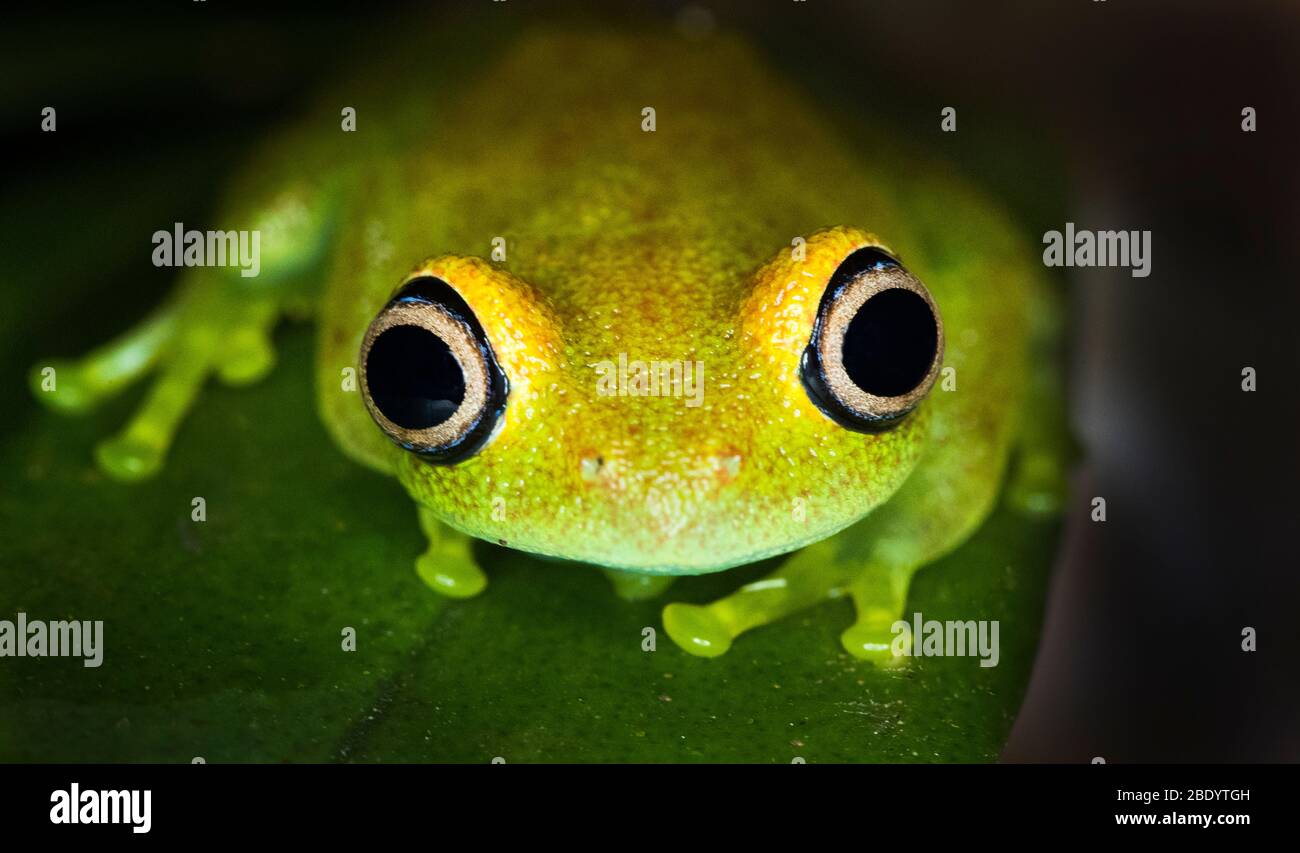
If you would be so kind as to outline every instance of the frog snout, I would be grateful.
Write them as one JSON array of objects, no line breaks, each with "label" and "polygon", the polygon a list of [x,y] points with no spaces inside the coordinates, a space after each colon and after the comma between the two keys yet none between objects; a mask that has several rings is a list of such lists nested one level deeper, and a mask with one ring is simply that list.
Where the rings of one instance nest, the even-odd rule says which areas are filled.
[{"label": "frog snout", "polygon": [[581,479],[591,499],[605,505],[608,516],[618,526],[627,525],[637,529],[637,535],[648,535],[656,540],[671,539],[690,530],[705,526],[720,498],[719,494],[737,479],[743,468],[743,455],[733,450],[715,452],[669,454],[664,456],[619,452],[595,452],[582,455],[578,462]]}]

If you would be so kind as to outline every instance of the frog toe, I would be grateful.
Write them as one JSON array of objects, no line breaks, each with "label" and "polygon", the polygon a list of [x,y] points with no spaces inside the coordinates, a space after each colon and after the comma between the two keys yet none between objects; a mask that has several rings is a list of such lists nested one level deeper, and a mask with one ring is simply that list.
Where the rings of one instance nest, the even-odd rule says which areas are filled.
[{"label": "frog toe", "polygon": [[126,435],[119,435],[100,443],[95,450],[96,461],[101,469],[110,476],[121,481],[137,481],[153,476],[162,466],[166,454],[157,448]]},{"label": "frog toe", "polygon": [[223,383],[234,386],[241,386],[254,383],[265,377],[274,367],[276,359],[275,351],[268,335],[260,332],[249,332],[235,336],[237,340],[229,347],[225,358],[217,367],[218,376]]},{"label": "frog toe", "polygon": [[686,651],[697,656],[715,657],[725,653],[735,638],[746,631],[770,624],[821,602],[837,594],[841,584],[840,571],[832,559],[827,545],[817,544],[804,549],[767,576],[741,587],[729,595],[704,606],[671,603],[663,612],[664,625],[671,638]]},{"label": "frog toe", "polygon": [[895,573],[892,577],[866,572],[864,576],[847,588],[857,614],[856,622],[841,634],[841,644],[848,653],[859,660],[868,661],[880,667],[895,667],[905,665],[910,651],[910,635],[896,633],[893,629],[901,614],[905,602],[907,584],[903,578],[910,573]]},{"label": "frog toe", "polygon": [[617,597],[622,600],[631,602],[647,600],[661,595],[674,581],[676,577],[669,575],[651,575],[606,568],[603,572],[611,584]]},{"label": "frog toe", "polygon": [[728,626],[712,607],[678,603],[665,606],[662,616],[665,629],[673,641],[686,652],[701,657],[719,657],[730,649],[734,636]]},{"label": "frog toe", "polygon": [[197,352],[182,352],[166,365],[152,386],[144,402],[122,432],[97,446],[96,456],[101,469],[114,478],[126,481],[136,481],[150,477],[160,470],[168,450],[184,416],[190,409],[209,372],[208,361]]},{"label": "frog toe", "polygon": [[889,627],[870,620],[859,620],[841,634],[841,643],[845,650],[855,658],[873,663],[881,667],[894,667],[903,665],[907,660],[904,647],[895,647],[896,636]]},{"label": "frog toe", "polygon": [[163,351],[175,338],[177,313],[174,306],[168,306],[147,318],[120,336],[79,359],[58,359],[34,366],[29,375],[29,384],[36,399],[56,411],[77,414],[90,410],[100,402],[113,396],[149,371],[158,361]]},{"label": "frog toe", "polygon": [[416,561],[416,573],[428,587],[438,593],[453,598],[463,599],[479,595],[487,586],[487,577],[475,562],[472,552],[470,537],[443,524],[433,513],[421,506],[418,510],[420,525],[428,540],[428,548]]},{"label": "frog toe", "polygon": [[99,398],[94,385],[77,362],[61,359],[33,366],[29,374],[29,385],[36,399],[55,411],[71,414],[80,414],[91,410]]},{"label": "frog toe", "polygon": [[478,595],[486,588],[487,578],[481,570],[471,562],[459,559],[448,559],[444,552],[431,549],[416,559],[416,568],[418,576],[432,589],[440,594],[453,598],[469,598]]},{"label": "frog toe", "polygon": [[242,307],[237,322],[222,342],[216,368],[219,379],[226,384],[236,386],[251,384],[265,377],[275,366],[276,354],[272,341],[273,325],[278,316],[273,304],[253,302]]}]

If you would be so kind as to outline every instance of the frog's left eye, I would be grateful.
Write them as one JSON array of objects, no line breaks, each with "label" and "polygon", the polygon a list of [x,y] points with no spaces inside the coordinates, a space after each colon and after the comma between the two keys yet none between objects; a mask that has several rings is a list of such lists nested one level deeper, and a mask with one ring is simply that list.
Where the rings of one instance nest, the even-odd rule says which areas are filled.
[{"label": "frog's left eye", "polygon": [[503,415],[509,384],[475,315],[455,290],[439,278],[425,277],[408,282],[371,323],[365,335],[359,357],[362,397],[373,419],[395,443],[435,463],[450,464],[470,457],[485,445]]},{"label": "frog's left eye", "polygon": [[894,427],[925,398],[940,371],[943,355],[943,327],[938,309],[925,286],[890,255],[877,248],[864,248],[850,254],[835,272],[823,296],[811,339],[801,361],[802,380],[811,401],[840,425],[859,432],[880,432]]}]

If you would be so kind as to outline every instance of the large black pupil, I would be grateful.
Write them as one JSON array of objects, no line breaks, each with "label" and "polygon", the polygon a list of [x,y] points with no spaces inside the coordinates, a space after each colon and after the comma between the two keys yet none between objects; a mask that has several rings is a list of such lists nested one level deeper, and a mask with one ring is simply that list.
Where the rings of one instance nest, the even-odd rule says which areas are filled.
[{"label": "large black pupil", "polygon": [[930,369],[937,345],[937,325],[929,306],[923,298],[911,290],[892,288],[880,292],[866,301],[847,326],[842,345],[843,364],[850,379],[863,391],[881,397],[899,396],[912,391],[922,380]]},{"label": "large black pupil", "polygon": [[437,335],[421,327],[402,325],[385,330],[373,343],[367,357],[366,377],[371,399],[387,419],[402,428],[417,430],[433,427],[449,419],[462,403],[465,393],[464,375],[446,343]]}]

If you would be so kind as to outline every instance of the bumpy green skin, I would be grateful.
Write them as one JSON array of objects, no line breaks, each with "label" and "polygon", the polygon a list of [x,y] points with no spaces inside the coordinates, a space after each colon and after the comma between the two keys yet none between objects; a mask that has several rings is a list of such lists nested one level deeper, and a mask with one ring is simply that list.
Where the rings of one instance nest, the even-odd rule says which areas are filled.
[{"label": "bumpy green skin", "polygon": [[[472,596],[486,584],[463,534],[538,553],[616,568],[616,588],[627,597],[658,593],[667,583],[654,577],[719,570],[803,548],[772,576],[708,607],[668,606],[664,619],[670,635],[692,654],[720,655],[741,632],[833,595],[851,594],[860,620],[844,637],[849,652],[889,664],[889,625],[900,614],[911,574],[968,537],[995,502],[1025,408],[1053,397],[1054,376],[1030,377],[1030,347],[1054,334],[1031,254],[999,213],[940,166],[912,162],[887,142],[851,150],[742,44],[724,38],[696,44],[660,36],[557,32],[528,36],[449,95],[356,97],[358,132],[325,146],[323,120],[285,138],[250,173],[228,219],[280,222],[279,253],[256,286],[211,270],[192,273],[181,291],[201,294],[204,311],[163,310],[164,332],[140,330],[68,370],[70,392],[88,399],[95,369],[133,352],[177,375],[157,418],[142,414],[143,435],[162,434],[135,473],[151,471],[207,368],[227,372],[219,341],[252,335],[263,348],[268,319],[304,295],[295,272],[327,256],[327,284],[315,299],[321,333],[317,378],[322,416],[346,453],[397,476],[418,503],[431,548],[418,562],[421,576],[441,593]],[[387,441],[343,378],[355,364],[364,329],[403,280],[436,274],[457,289],[479,318],[511,385],[503,426],[481,453],[457,465],[435,467]],[[798,373],[822,293],[839,262],[858,247],[884,245],[928,286],[943,315],[951,375],[896,430],[869,436],[840,428],[810,403]],[[701,361],[705,378],[702,406],[689,407],[682,398],[598,396],[596,362],[630,359]],[[1025,505],[1050,509],[1061,484],[1057,434],[1039,429],[1033,476],[1017,486]],[[100,460],[131,476],[131,453],[110,447]],[[487,262],[496,237],[506,239],[506,261]],[[644,107],[655,109],[656,130],[643,131]]]}]

